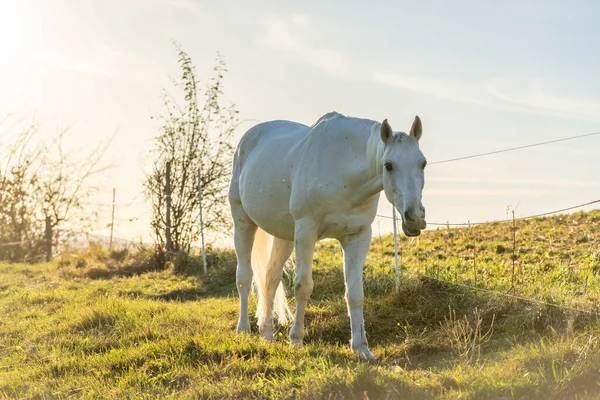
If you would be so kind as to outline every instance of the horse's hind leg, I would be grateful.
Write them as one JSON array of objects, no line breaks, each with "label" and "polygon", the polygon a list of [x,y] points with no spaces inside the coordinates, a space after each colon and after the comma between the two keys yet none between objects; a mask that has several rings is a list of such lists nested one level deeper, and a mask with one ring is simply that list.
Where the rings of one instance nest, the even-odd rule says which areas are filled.
[{"label": "horse's hind leg", "polygon": [[[275,295],[281,281],[283,269],[286,262],[290,256],[294,247],[293,242],[277,238],[274,238],[273,246],[267,268],[266,286],[267,290],[266,306],[265,313],[259,327],[260,332],[263,338],[267,340],[273,340],[273,316]],[[286,313],[287,304],[281,304],[278,308],[279,313]]]},{"label": "horse's hind leg", "polygon": [[236,252],[237,262],[236,284],[240,300],[240,312],[237,330],[238,333],[246,332],[250,334],[250,327],[248,311],[248,301],[252,283],[253,273],[251,263],[251,256],[254,239],[257,228],[256,224],[246,215],[241,207],[232,207],[232,211],[234,222],[234,243]]}]

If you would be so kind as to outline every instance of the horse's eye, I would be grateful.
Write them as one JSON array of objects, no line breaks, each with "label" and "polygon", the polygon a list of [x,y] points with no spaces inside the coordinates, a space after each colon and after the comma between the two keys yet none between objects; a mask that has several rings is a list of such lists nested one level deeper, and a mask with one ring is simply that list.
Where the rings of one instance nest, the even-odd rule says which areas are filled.
[{"label": "horse's eye", "polygon": [[386,170],[391,171],[393,170],[393,167],[391,163],[385,163],[385,166]]},{"label": "horse's eye", "polygon": [[427,163],[426,159],[425,161],[423,161],[422,165],[422,169],[424,169],[426,167]]}]

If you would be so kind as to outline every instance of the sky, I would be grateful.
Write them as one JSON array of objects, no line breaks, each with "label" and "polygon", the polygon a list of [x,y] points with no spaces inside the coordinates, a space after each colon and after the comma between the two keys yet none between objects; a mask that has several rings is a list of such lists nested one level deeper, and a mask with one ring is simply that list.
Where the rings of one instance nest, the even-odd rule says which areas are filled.
[{"label": "sky", "polygon": [[[148,210],[141,195],[143,178],[158,129],[157,121],[150,118],[161,113],[160,89],[172,89],[172,78],[180,76],[172,40],[176,40],[193,59],[201,82],[209,80],[217,53],[221,53],[229,69],[224,80],[225,100],[236,104],[241,120],[235,140],[257,122],[285,119],[311,124],[330,110],[379,121],[388,118],[394,130],[408,131],[415,115],[422,117],[424,131],[420,146],[429,162],[600,131],[600,3],[592,1],[427,1],[331,2],[148,0],[1,0],[0,5],[0,118],[35,118],[48,139],[67,126],[69,139],[74,147],[94,146],[116,136],[107,156],[116,166],[103,177],[94,203],[111,204],[113,187],[117,190],[116,233],[124,238],[148,240]],[[600,135],[475,159],[427,166],[423,201],[429,222],[460,223],[506,219],[509,207],[519,216],[527,216],[600,199]],[[111,207],[103,207],[98,232],[106,231]],[[379,218],[374,223],[375,234],[391,230],[390,222]],[[379,214],[391,216],[391,204],[381,200]],[[10,136],[0,126],[0,142]]]}]

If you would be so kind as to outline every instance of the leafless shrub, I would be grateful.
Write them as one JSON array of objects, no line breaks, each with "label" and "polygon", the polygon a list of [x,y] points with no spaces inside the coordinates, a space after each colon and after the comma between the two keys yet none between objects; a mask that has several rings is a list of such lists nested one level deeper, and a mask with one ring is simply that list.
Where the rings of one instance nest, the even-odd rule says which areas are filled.
[{"label": "leafless shrub", "polygon": [[46,233],[46,221],[48,221],[51,234],[51,244],[55,247],[66,242],[75,231],[84,229],[94,222],[94,212],[86,208],[84,202],[98,189],[90,184],[90,179],[110,167],[102,162],[110,143],[102,144],[88,151],[74,150],[66,150],[64,144],[66,130],[61,131],[52,141],[42,143],[38,139],[38,125],[32,122],[27,124],[10,142],[4,143],[0,150],[0,260],[36,260],[43,256],[47,246]]}]

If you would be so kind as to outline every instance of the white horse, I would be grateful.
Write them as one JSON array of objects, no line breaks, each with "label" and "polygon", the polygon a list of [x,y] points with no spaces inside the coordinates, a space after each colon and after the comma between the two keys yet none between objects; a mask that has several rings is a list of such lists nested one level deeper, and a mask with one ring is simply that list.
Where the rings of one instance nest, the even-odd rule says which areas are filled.
[{"label": "white horse", "polygon": [[280,323],[286,323],[291,316],[281,282],[283,266],[295,248],[296,254],[296,275],[294,284],[296,303],[296,315],[290,334],[291,344],[299,346],[303,345],[305,309],[313,289],[312,268],[315,243],[324,238],[337,238],[342,245],[344,258],[345,295],[351,322],[351,347],[363,359],[375,359],[368,347],[363,318],[363,267],[372,237],[371,225],[375,217],[381,190],[402,215],[402,228],[407,236],[417,236],[426,227],[425,210],[421,202],[426,161],[418,145],[422,132],[422,123],[417,115],[409,133],[393,132],[387,120],[380,123],[365,119],[351,118],[332,111],[323,116],[311,127],[288,121],[273,121],[259,124],[244,134],[236,150],[229,193],[229,198],[234,224],[234,236],[237,264],[236,281],[240,299],[240,314],[237,332],[250,332],[248,302],[253,276],[258,290],[257,318],[261,335],[268,340],[273,340],[273,313],[277,314]]}]

